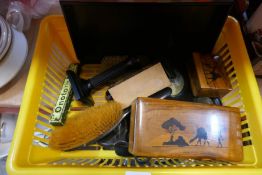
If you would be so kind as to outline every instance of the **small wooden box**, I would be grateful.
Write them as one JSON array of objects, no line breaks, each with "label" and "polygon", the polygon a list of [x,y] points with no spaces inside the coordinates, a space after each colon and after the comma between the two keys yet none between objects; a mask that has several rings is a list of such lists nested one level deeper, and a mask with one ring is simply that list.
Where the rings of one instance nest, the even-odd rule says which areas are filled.
[{"label": "small wooden box", "polygon": [[132,105],[131,121],[130,126],[129,152],[136,156],[157,157],[180,158],[216,159],[218,160],[237,161],[241,161],[243,156],[240,117],[240,113],[238,108],[227,107],[203,104],[170,100],[166,100],[147,98],[140,97]]},{"label": "small wooden box", "polygon": [[193,53],[193,64],[194,65],[189,68],[189,74],[191,86],[194,96],[218,97],[222,97],[228,93],[232,90],[232,87],[229,79],[223,64],[223,62],[218,56],[216,60],[212,55],[203,55],[199,53]]}]

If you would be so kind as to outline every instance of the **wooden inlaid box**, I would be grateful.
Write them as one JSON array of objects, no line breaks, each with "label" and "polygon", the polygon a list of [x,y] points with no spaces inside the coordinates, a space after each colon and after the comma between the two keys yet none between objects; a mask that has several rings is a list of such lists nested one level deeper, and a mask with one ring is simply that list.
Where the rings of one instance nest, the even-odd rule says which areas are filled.
[{"label": "wooden inlaid box", "polygon": [[195,97],[196,96],[217,97],[222,97],[228,93],[232,90],[232,87],[224,66],[223,62],[221,58],[217,56],[213,56],[208,54],[204,55],[196,52],[194,53],[193,54],[193,64],[190,66],[188,71],[189,73],[190,80],[192,91]]},{"label": "wooden inlaid box", "polygon": [[240,113],[238,108],[227,107],[195,103],[170,100],[166,100],[147,98],[140,97],[132,105],[129,145],[129,152],[136,156],[157,157],[182,158],[212,159],[234,161],[241,161],[243,157],[240,118]]}]

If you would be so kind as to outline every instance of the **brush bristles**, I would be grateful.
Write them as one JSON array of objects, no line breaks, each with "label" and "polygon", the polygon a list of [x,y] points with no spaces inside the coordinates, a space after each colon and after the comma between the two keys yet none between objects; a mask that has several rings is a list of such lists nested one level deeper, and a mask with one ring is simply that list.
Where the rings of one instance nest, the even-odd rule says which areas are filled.
[{"label": "brush bristles", "polygon": [[115,102],[109,102],[100,106],[91,107],[83,111],[75,113],[71,117],[67,118],[65,125],[60,127],[56,127],[53,131],[51,135],[49,143],[49,147],[60,150],[68,150],[89,142],[92,141],[112,128],[119,120],[122,112],[120,104]]}]

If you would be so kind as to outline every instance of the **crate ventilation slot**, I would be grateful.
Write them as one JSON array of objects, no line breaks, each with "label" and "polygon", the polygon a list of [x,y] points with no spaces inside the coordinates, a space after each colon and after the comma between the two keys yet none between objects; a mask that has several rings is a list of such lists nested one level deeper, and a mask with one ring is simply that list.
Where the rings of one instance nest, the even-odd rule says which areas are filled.
[{"label": "crate ventilation slot", "polygon": [[239,83],[237,79],[236,72],[233,65],[232,59],[230,53],[230,51],[227,44],[224,44],[215,55],[218,55],[223,61],[223,63],[229,78],[230,79],[233,90],[222,98],[222,102],[224,106],[238,107],[240,109],[241,115],[241,126],[242,132],[243,144],[244,146],[251,145],[252,145],[249,128],[248,125],[248,121],[246,115],[245,106],[242,99],[241,94],[242,93],[240,89],[239,88]]},{"label": "crate ventilation slot", "polygon": [[126,158],[116,159],[112,158],[112,159],[109,158],[105,159],[80,158],[76,159],[63,159],[55,161],[48,163],[54,166],[63,166],[67,165],[74,166],[98,167],[146,167],[144,168],[151,167],[157,168],[168,167],[211,167],[215,166],[219,167],[229,166],[233,166],[234,164],[229,162],[223,161],[214,161],[210,160],[202,161],[190,159],[184,160],[181,159],[155,158],[148,159],[144,158]]}]

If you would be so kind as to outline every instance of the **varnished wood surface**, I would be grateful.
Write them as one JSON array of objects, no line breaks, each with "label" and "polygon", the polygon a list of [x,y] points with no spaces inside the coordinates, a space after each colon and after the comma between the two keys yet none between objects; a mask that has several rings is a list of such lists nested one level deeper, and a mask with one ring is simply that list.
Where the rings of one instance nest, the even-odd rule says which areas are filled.
[{"label": "varnished wood surface", "polygon": [[240,123],[240,114],[238,108],[225,107],[219,106],[202,104],[169,100],[165,100],[146,98],[139,98],[133,103],[132,108],[129,147],[129,151],[136,156],[159,157],[186,158],[211,159],[234,161],[242,161],[242,143]]},{"label": "varnished wood surface", "polygon": [[[221,59],[219,59],[216,61],[213,60],[211,55],[203,55],[199,53],[193,53],[193,63],[194,67],[189,68],[189,73],[192,90],[194,95],[197,96],[219,97],[222,97],[228,93],[232,90],[232,87],[229,79]],[[212,78],[214,74],[217,78]]]}]

